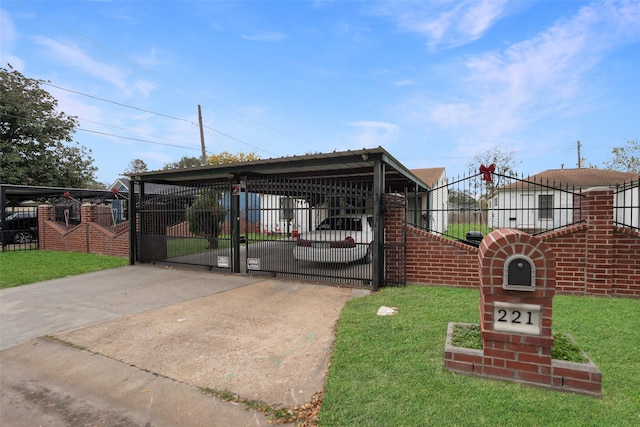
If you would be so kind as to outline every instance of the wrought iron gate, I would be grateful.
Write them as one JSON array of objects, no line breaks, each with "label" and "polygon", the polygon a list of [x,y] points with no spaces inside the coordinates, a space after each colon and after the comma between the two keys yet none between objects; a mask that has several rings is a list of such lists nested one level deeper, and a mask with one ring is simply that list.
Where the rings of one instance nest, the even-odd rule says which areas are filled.
[{"label": "wrought iron gate", "polygon": [[[382,195],[384,235],[374,239],[374,194],[370,180],[347,180],[343,178],[274,176],[237,177],[233,180],[197,182],[182,185],[150,184],[142,189],[137,214],[138,221],[137,259],[142,262],[186,265],[230,272],[243,272],[253,275],[267,275],[345,285],[374,287],[374,266],[385,266],[375,283],[390,286],[406,285],[406,195]],[[377,240],[384,239],[384,258],[374,262]]]},{"label": "wrought iron gate", "polygon": [[152,184],[141,192],[138,208],[138,260],[142,262],[178,264],[230,271],[232,254],[229,215],[231,185],[230,181],[200,183],[188,186]]},{"label": "wrought iron gate", "polygon": [[371,190],[367,183],[327,178],[298,178],[269,176],[248,178],[246,182],[246,191],[243,229],[246,242],[246,272],[250,274],[265,274],[333,283],[371,286],[372,278],[372,252],[373,232],[371,224],[372,204]]}]

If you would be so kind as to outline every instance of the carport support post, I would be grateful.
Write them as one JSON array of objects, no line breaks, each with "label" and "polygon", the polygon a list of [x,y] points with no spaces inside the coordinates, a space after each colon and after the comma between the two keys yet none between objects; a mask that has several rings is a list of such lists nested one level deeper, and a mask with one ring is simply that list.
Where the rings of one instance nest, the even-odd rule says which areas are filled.
[{"label": "carport support post", "polygon": [[232,245],[232,263],[233,273],[240,273],[240,203],[241,181],[239,176],[234,176],[232,185],[231,206],[230,221],[231,219]]},{"label": "carport support post", "polygon": [[374,238],[372,290],[377,291],[383,282],[384,278],[384,206],[383,193],[385,184],[384,179],[384,164],[379,160],[375,160],[373,168],[373,189],[374,213],[373,218]]},{"label": "carport support post", "polygon": [[[136,208],[135,185],[135,181],[130,178],[129,183],[128,197],[129,229],[129,264],[134,265],[136,260],[137,236],[136,220],[137,214]],[[143,185],[141,182],[140,187],[140,200],[142,200],[143,194]]]},{"label": "carport support post", "polygon": [[[0,224],[2,229],[5,229],[5,219],[6,199],[5,189],[1,184],[0,186]],[[0,233],[0,251],[4,251],[5,244],[5,240],[4,233]]]}]

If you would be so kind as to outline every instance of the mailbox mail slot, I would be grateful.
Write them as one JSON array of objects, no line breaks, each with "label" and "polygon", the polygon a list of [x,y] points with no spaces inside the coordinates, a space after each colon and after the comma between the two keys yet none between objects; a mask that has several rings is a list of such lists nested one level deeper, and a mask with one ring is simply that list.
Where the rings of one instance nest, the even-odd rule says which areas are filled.
[{"label": "mailbox mail slot", "polygon": [[532,262],[528,257],[521,255],[515,255],[506,260],[504,270],[504,275],[503,288],[508,290],[531,291],[535,290],[535,267]]}]

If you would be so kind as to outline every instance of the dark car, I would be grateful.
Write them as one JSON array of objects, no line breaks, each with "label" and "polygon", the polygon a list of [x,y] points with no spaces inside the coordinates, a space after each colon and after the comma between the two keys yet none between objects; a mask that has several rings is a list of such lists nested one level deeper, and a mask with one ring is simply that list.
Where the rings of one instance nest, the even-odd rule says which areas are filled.
[{"label": "dark car", "polygon": [[38,239],[38,219],[35,212],[27,211],[20,211],[6,216],[4,222],[0,222],[0,228],[2,232],[3,240],[4,244],[11,243],[19,244],[24,243],[30,243]]}]

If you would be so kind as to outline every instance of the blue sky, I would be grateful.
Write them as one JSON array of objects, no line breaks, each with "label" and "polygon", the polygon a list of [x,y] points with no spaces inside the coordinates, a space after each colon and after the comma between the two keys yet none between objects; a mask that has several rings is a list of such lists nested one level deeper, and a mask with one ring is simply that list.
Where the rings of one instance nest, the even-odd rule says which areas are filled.
[{"label": "blue sky", "polygon": [[136,157],[144,160],[152,171],[185,155],[200,157],[197,104],[202,106],[207,152],[254,152],[265,158],[382,146],[408,168],[445,167],[450,177],[465,172],[473,156],[498,144],[521,160],[520,171],[530,175],[546,169],[577,166],[577,140],[587,164],[599,166],[612,158],[612,148],[640,138],[640,2],[634,1],[237,1],[55,1],[3,0],[0,4],[0,63],[9,64],[29,77],[50,80],[53,86],[44,86],[59,102],[60,110],[79,118],[80,126],[74,139],[92,150],[99,182],[112,183]]}]

